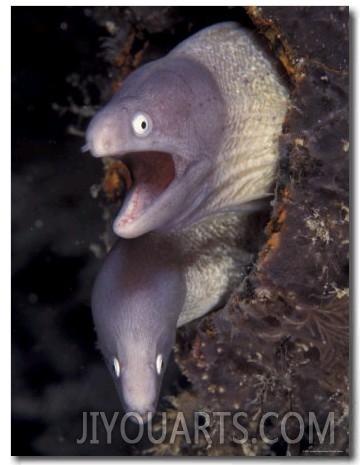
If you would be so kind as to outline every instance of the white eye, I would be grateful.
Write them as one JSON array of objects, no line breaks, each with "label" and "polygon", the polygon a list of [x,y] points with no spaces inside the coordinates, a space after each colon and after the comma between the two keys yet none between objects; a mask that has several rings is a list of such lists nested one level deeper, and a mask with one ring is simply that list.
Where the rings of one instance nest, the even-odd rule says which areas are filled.
[{"label": "white eye", "polygon": [[113,371],[117,378],[121,377],[120,376],[120,365],[118,359],[115,357],[114,356],[112,363],[112,367]]},{"label": "white eye", "polygon": [[159,354],[156,359],[156,369],[158,374],[160,374],[162,370],[163,365],[163,361],[162,356],[163,355]]},{"label": "white eye", "polygon": [[145,137],[146,136],[151,132],[152,128],[152,123],[151,119],[147,114],[143,113],[136,113],[134,117],[133,116],[132,125],[133,129],[136,135]]}]

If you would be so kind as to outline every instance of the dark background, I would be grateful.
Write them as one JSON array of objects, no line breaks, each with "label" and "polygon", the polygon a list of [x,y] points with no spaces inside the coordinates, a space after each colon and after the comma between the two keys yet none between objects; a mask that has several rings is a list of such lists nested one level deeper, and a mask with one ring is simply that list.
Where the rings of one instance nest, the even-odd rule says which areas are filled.
[{"label": "dark background", "polygon": [[[90,187],[102,181],[102,162],[80,151],[84,142],[83,133],[90,119],[76,111],[86,104],[96,109],[111,94],[108,66],[104,57],[104,46],[110,35],[104,24],[113,15],[123,15],[124,20],[135,17],[125,9],[70,7],[12,7],[11,41],[12,77],[12,357],[12,455],[137,455],[143,446],[129,446],[119,440],[108,446],[103,435],[99,445],[77,445],[75,440],[82,437],[82,411],[105,411],[110,419],[113,412],[120,410],[119,400],[96,346],[89,302],[92,283],[100,264],[99,257],[104,250],[103,240],[104,222],[99,204],[90,194]],[[143,11],[146,38],[150,41],[149,54],[163,54],[195,30],[223,19],[242,18],[244,23],[248,21],[242,9],[214,8],[178,8],[178,15],[162,16],[163,35],[152,28],[151,11]]]},{"label": "dark background", "polygon": [[105,408],[106,387],[98,389],[91,379],[104,376],[101,359],[95,348],[95,339],[89,305],[91,287],[99,262],[90,248],[91,244],[100,243],[99,236],[103,229],[100,209],[90,195],[90,186],[100,180],[102,164],[80,151],[84,139],[68,134],[68,127],[73,124],[83,130],[87,125],[69,111],[62,116],[52,108],[54,104],[69,107],[69,97],[81,104],[82,95],[69,82],[69,77],[75,73],[82,79],[100,63],[95,59],[99,49],[99,36],[105,33],[84,12],[83,8],[12,7],[12,384],[13,438],[12,451],[13,455],[77,455],[81,453],[74,443],[81,431],[78,427],[82,410],[95,409],[97,397],[99,409]]}]

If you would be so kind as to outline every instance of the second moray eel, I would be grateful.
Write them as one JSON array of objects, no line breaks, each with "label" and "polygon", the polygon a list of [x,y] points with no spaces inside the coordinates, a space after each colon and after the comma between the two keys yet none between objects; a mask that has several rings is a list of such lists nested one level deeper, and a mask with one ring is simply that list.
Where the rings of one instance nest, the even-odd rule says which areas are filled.
[{"label": "second moray eel", "polygon": [[107,257],[96,280],[92,295],[92,309],[99,345],[114,380],[118,393],[127,412],[135,412],[146,421],[154,414],[164,373],[168,359],[175,342],[176,328],[224,304],[231,290],[242,281],[246,274],[246,267],[251,263],[263,237],[261,233],[264,223],[264,213],[245,211],[241,213],[220,213],[203,219],[180,232],[168,233],[153,232],[134,239],[119,239]]}]

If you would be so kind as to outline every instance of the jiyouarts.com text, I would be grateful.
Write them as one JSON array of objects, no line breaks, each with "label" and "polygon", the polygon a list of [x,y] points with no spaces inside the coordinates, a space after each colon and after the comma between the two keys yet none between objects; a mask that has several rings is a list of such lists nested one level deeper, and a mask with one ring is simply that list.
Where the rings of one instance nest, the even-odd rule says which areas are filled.
[{"label": "jiyouarts.com text", "polygon": [[[280,437],[289,444],[295,444],[301,441],[306,433],[309,444],[316,442],[323,444],[326,438],[327,444],[334,444],[334,427],[335,421],[334,412],[329,412],[325,423],[320,427],[314,412],[309,412],[308,417],[304,419],[298,412],[289,412],[282,416],[275,412],[266,412],[260,419],[257,434],[250,435],[248,429],[241,423],[248,418],[247,412],[238,412],[234,414],[230,412],[213,412],[211,415],[205,412],[195,412],[190,425],[185,420],[183,412],[178,412],[174,421],[169,425],[167,421],[167,413],[163,411],[160,432],[157,422],[156,433],[156,438],[153,432],[153,420],[150,415],[146,424],[137,412],[129,412],[122,416],[116,411],[111,418],[103,412],[83,412],[83,426],[82,437],[76,440],[79,445],[87,441],[91,444],[100,444],[98,428],[105,428],[106,434],[106,441],[109,445],[119,434],[123,440],[130,444],[135,444],[146,436],[152,443],[157,444],[165,442],[173,443],[181,435],[187,444],[197,444],[205,439],[209,445],[213,443],[209,431],[216,422],[216,440],[221,444],[225,444],[225,438],[237,444],[243,444],[248,442],[256,443],[259,439],[268,444],[274,444],[278,442]],[[129,422],[138,422],[138,434],[134,437],[128,437],[126,427]],[[273,424],[277,423],[279,433],[276,437],[272,437],[267,426],[269,422]],[[232,432],[229,436],[228,431]]]}]

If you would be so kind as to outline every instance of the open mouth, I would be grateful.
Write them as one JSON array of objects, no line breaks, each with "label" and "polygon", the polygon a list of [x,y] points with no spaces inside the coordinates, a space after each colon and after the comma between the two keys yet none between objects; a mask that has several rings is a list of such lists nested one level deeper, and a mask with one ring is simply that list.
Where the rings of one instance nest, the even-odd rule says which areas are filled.
[{"label": "open mouth", "polygon": [[151,151],[147,152],[140,152],[128,153],[119,157],[124,163],[130,171],[132,179],[132,185],[126,196],[122,207],[116,220],[118,227],[124,226],[136,220],[151,206],[159,199],[176,177],[175,163],[171,154],[164,152]]}]

